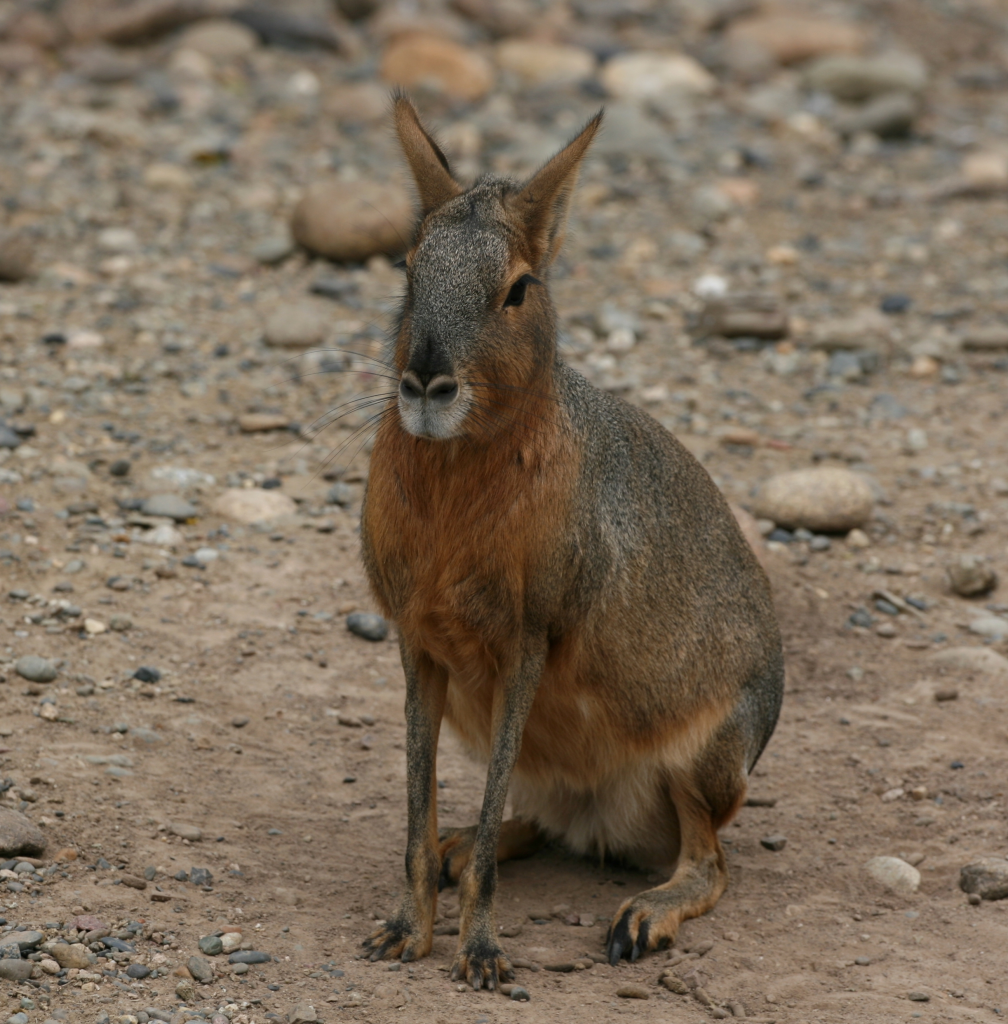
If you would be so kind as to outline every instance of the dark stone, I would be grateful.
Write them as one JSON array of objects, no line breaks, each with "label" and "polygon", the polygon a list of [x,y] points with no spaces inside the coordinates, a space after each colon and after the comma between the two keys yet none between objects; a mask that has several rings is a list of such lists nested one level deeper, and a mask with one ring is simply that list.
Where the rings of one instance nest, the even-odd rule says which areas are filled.
[{"label": "dark stone", "polygon": [[766,849],[773,852],[779,852],[785,848],[787,841],[786,837],[781,835],[773,835],[762,838],[760,841],[761,845]]},{"label": "dark stone", "polygon": [[355,612],[348,615],[346,621],[348,630],[358,636],[374,642],[383,641],[388,635],[389,629],[387,621],[380,615],[369,613]]},{"label": "dark stone", "polygon": [[253,965],[271,962],[272,957],[267,953],[260,951],[244,951],[240,950],[230,954],[228,959],[229,963],[234,964],[242,963]]},{"label": "dark stone", "polygon": [[899,315],[907,312],[911,305],[912,301],[910,297],[904,294],[895,293],[883,296],[880,303],[880,308],[882,312],[888,315]]},{"label": "dark stone", "polygon": [[162,674],[157,668],[148,666],[141,666],[133,673],[133,677],[139,681],[145,683],[155,683],[160,681]]},{"label": "dark stone", "polygon": [[151,973],[151,969],[142,964],[134,963],[128,966],[126,970],[126,975],[133,979],[142,979],[148,977]]}]

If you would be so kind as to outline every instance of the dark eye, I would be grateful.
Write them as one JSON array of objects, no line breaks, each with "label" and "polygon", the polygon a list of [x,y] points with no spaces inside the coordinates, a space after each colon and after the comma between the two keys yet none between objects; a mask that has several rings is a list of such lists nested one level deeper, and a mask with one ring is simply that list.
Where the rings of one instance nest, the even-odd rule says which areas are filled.
[{"label": "dark eye", "polygon": [[517,280],[512,286],[504,302],[503,307],[506,308],[510,306],[521,306],[525,298],[527,286],[530,284],[539,284],[538,280],[528,273]]}]

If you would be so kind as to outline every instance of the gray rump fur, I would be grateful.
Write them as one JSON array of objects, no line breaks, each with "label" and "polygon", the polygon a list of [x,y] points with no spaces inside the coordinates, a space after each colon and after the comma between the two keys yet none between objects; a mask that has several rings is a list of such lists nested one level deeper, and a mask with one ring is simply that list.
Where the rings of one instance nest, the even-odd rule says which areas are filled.
[{"label": "gray rump fur", "polygon": [[[569,562],[556,581],[565,594],[552,593],[548,606],[560,597],[567,626],[588,616],[589,634],[600,616],[617,616],[629,642],[620,652],[629,659],[607,665],[609,686],[625,678],[631,688],[626,705],[644,733],[650,723],[683,716],[719,692],[739,701],[722,731],[736,729],[743,748],[740,759],[750,771],[774,730],[783,695],[783,665],[778,628],[768,581],[718,487],[678,440],[644,411],[596,388],[558,358],[554,364],[556,390],[583,459],[571,513]],[[601,663],[609,662],[609,651],[597,651]]]}]

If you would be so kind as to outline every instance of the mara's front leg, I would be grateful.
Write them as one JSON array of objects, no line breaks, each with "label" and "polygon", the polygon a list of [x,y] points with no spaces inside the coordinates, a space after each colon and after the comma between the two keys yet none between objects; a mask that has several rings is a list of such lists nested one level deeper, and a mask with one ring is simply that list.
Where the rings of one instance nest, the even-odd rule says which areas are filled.
[{"label": "mara's front leg", "polygon": [[452,970],[452,980],[463,979],[475,989],[494,989],[500,981],[510,980],[513,976],[510,962],[497,942],[494,924],[494,903],[497,880],[497,854],[504,808],[512,771],[520,750],[523,732],[544,667],[547,643],[544,637],[526,640],[519,663],[511,673],[500,679],[494,693],[492,719],[492,746],[483,805],[470,857],[459,878],[460,900],[460,944]]},{"label": "mara's front leg", "polygon": [[437,823],[436,754],[447,689],[448,673],[424,655],[416,655],[408,650],[404,640],[400,645],[406,683],[408,834],[405,863],[407,880],[405,893],[395,914],[365,941],[364,948],[372,960],[397,957],[407,963],[430,953],[441,863]]}]

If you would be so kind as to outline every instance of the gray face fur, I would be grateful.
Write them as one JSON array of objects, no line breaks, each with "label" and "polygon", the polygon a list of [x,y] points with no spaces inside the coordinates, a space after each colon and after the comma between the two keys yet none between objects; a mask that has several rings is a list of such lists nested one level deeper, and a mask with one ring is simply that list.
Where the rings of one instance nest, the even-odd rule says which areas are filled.
[{"label": "gray face fur", "polygon": [[407,342],[407,363],[399,393],[399,411],[404,430],[416,436],[443,440],[458,435],[474,402],[473,375],[482,358],[495,346],[495,321],[503,316],[499,299],[509,268],[508,230],[502,196],[516,186],[503,178],[486,178],[432,214],[424,225],[421,240],[410,261],[407,297],[404,304],[400,343]]}]

